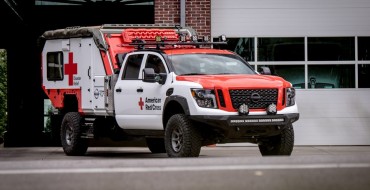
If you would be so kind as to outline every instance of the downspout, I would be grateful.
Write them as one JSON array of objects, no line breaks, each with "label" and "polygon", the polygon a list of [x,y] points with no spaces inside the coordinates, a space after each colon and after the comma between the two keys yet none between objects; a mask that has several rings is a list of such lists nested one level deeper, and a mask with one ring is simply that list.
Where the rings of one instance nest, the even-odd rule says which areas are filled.
[{"label": "downspout", "polygon": [[185,10],[186,4],[186,0],[180,0],[180,23],[181,27],[185,27],[185,20],[186,14]]}]

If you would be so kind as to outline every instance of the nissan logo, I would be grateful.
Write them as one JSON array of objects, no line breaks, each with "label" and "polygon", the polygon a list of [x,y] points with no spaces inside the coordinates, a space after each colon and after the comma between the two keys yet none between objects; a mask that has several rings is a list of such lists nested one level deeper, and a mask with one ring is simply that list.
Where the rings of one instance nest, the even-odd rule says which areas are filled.
[{"label": "nissan logo", "polygon": [[252,93],[250,97],[250,99],[253,103],[257,103],[261,98],[261,96],[257,93]]}]

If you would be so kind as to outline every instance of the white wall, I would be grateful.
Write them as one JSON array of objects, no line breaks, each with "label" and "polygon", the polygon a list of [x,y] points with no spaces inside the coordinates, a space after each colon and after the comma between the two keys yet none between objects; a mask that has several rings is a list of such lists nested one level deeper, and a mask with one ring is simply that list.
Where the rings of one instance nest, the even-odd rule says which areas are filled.
[{"label": "white wall", "polygon": [[[211,33],[213,37],[223,34],[229,37],[292,37],[333,36],[337,37],[346,36],[370,36],[370,0],[226,0],[211,0]],[[296,136],[294,141],[298,145],[370,145],[370,89],[301,89],[297,90],[297,98],[300,114],[300,120],[295,123],[294,126]],[[313,63],[305,61],[300,64]],[[353,63],[358,63],[354,59]]]},{"label": "white wall", "polygon": [[297,90],[297,101],[301,118],[293,125],[296,134],[295,143],[299,145],[370,145],[370,89],[334,89],[328,90],[315,89],[311,90]]},{"label": "white wall", "polygon": [[247,37],[262,36],[272,36],[276,37],[283,36],[348,36],[353,36],[370,35],[370,0],[211,0],[211,30],[212,36],[217,36],[224,34],[230,37],[238,37],[243,36]]}]

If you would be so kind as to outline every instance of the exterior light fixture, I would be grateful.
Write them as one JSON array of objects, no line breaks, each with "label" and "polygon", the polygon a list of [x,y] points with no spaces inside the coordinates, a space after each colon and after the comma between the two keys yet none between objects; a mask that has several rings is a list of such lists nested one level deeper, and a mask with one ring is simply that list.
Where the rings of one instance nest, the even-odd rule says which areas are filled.
[{"label": "exterior light fixture", "polygon": [[268,115],[275,115],[277,112],[277,108],[275,104],[273,103],[271,104],[267,107],[267,111],[266,109]]},{"label": "exterior light fixture", "polygon": [[203,42],[209,42],[209,36],[203,36]]},{"label": "exterior light fixture", "polygon": [[156,36],[155,39],[156,42],[161,42],[162,40],[161,36]]},{"label": "exterior light fixture", "polygon": [[180,41],[182,42],[186,42],[186,36],[184,35],[180,35]]},{"label": "exterior light fixture", "polygon": [[248,115],[249,113],[249,109],[248,105],[244,104],[243,104],[241,105],[240,105],[238,109],[239,115]]},{"label": "exterior light fixture", "polygon": [[191,38],[193,42],[197,42],[198,40],[198,36],[197,35],[193,35],[192,37],[191,35]]},{"label": "exterior light fixture", "polygon": [[219,35],[219,40],[222,42],[226,42],[226,35],[221,35],[220,37]]}]

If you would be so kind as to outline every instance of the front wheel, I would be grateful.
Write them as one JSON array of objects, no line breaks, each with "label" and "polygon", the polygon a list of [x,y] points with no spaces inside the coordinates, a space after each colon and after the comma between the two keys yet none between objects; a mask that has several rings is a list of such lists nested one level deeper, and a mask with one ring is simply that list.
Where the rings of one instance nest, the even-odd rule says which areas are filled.
[{"label": "front wheel", "polygon": [[83,155],[85,154],[88,148],[88,144],[87,139],[85,139],[81,138],[82,132],[81,126],[81,122],[82,118],[78,112],[68,112],[64,117],[61,126],[61,143],[65,154],[70,156]]},{"label": "front wheel", "polygon": [[262,155],[262,156],[277,155],[285,155],[290,156],[293,150],[294,144],[294,132],[292,124],[288,124],[281,130],[281,134],[267,138],[268,139],[262,139],[261,144],[259,144],[259,149]]},{"label": "front wheel", "polygon": [[166,126],[165,133],[165,145],[166,151],[169,157],[198,157],[200,153],[201,147],[201,136],[199,131],[193,126],[191,122],[186,115],[182,114],[174,114],[169,120]]}]

